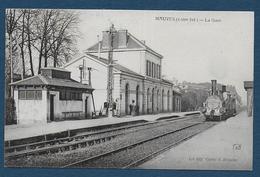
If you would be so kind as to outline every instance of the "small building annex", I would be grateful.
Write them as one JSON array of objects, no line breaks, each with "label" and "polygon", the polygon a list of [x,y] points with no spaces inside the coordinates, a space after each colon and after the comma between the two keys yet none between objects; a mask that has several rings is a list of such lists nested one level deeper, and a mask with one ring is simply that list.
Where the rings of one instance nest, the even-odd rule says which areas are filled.
[{"label": "small building annex", "polygon": [[[138,106],[138,110],[139,114],[146,114],[164,112],[181,112],[181,92],[174,86],[172,82],[162,78],[161,73],[162,68],[161,65],[163,56],[156,52],[146,45],[143,41],[139,40],[126,30],[118,30],[114,36],[113,59],[115,61],[113,73],[113,99],[119,101],[118,106],[120,117],[130,113],[129,105],[134,101],[135,105]],[[104,104],[107,100],[107,83],[108,73],[107,69],[108,65],[108,32],[104,30],[102,40],[98,42],[86,50],[85,54],[78,58],[76,58],[65,65],[64,68],[71,71],[72,78],[79,81],[81,77],[84,82],[88,83],[89,78],[89,74],[91,74],[91,85],[95,89],[93,93],[95,102],[96,111],[100,111],[104,108]],[[81,71],[79,71],[79,66],[83,67]],[[91,68],[91,72],[87,71]]]},{"label": "small building annex", "polygon": [[9,84],[14,87],[14,96],[17,120],[17,124],[44,123],[60,120],[64,120],[74,118],[85,118],[91,115],[91,105],[92,103],[91,94],[93,90],[90,86],[83,84],[71,79],[71,73],[67,70],[59,68],[54,68],[49,67],[45,68],[41,68],[41,74]]}]

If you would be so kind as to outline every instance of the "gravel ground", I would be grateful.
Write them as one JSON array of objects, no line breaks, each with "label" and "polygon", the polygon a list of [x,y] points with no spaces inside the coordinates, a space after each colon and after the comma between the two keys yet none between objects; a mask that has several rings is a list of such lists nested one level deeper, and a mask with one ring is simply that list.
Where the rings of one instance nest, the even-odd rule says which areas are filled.
[{"label": "gravel ground", "polygon": [[[114,130],[110,132],[99,133],[101,134],[87,135],[85,131],[85,133],[78,134],[77,136],[82,136],[83,138],[78,139],[74,139],[71,141],[67,141],[67,140],[59,142],[57,139],[57,142],[54,144],[47,144],[43,146],[42,144],[38,145],[40,146],[35,146],[37,150],[38,147],[40,148],[45,147],[57,147],[61,145],[69,142],[70,144],[89,140],[97,139],[110,136],[126,134],[134,131],[138,131],[151,128],[154,127],[163,126],[166,124],[168,124],[168,122],[161,121],[163,122],[159,122],[147,124],[136,124],[135,126],[119,130],[115,130],[118,128],[106,129],[101,130],[103,131],[110,130]],[[175,120],[170,120],[173,121],[186,121],[193,118],[189,117],[188,118]],[[95,131],[91,131],[87,133],[95,133]],[[28,151],[26,150],[22,151],[24,152]],[[30,149],[29,150],[30,152]]]},{"label": "gravel ground", "polygon": [[182,139],[207,129],[217,123],[203,123],[205,124],[200,124],[195,126],[188,129],[186,129],[176,133],[167,135],[158,139],[153,140],[137,146],[114,154],[109,156],[106,156],[100,159],[94,160],[92,160],[85,164],[80,166],[74,166],[77,167],[82,167],[86,168],[86,167],[107,168],[121,168],[147,156],[148,155],[161,149],[168,146],[169,145]]},{"label": "gravel ground", "polygon": [[[107,152],[113,149],[131,144],[138,141],[152,137],[156,135],[162,134],[166,132],[193,124],[196,121],[201,120],[200,118],[195,120],[183,121],[177,121],[172,124],[169,123],[164,126],[159,127],[155,127],[136,132],[129,133],[123,136],[119,136],[119,137],[110,141],[90,147],[79,149],[72,151],[62,152],[54,154],[50,154],[34,156],[30,156],[13,160],[5,160],[5,167],[58,167],[80,160],[97,155],[98,154]],[[152,147],[157,145],[151,145]]]}]

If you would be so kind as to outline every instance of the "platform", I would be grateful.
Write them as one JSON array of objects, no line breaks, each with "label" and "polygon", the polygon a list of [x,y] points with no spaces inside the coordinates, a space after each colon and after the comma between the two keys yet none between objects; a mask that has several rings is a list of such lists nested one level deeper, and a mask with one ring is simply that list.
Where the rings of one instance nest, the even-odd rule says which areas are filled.
[{"label": "platform", "polygon": [[246,112],[242,112],[236,116],[224,121],[202,133],[197,135],[191,139],[169,150],[149,161],[139,166],[138,168],[147,169],[182,169],[209,170],[252,170],[253,150],[253,117],[248,117]]},{"label": "platform", "polygon": [[11,125],[5,126],[5,131],[4,133],[5,137],[5,141],[13,140],[18,139],[25,138],[42,135],[70,130],[99,126],[112,124],[116,124],[118,123],[135,121],[140,120],[153,121],[159,118],[169,116],[185,116],[186,114],[195,113],[193,112],[181,112],[179,113],[165,113],[135,116],[131,116],[107,118],[107,117],[95,119],[77,120],[54,122],[43,124],[18,125]]}]

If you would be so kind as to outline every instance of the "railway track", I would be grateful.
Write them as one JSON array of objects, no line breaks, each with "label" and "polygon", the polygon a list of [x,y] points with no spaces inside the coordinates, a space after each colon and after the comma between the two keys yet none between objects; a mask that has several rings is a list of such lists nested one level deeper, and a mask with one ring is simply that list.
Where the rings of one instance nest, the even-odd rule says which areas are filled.
[{"label": "railway track", "polygon": [[179,117],[172,119],[170,117],[166,117],[161,121],[141,123],[134,125],[130,125],[116,128],[112,128],[107,130],[103,130],[81,134],[73,137],[60,138],[58,139],[33,143],[32,143],[5,148],[5,157],[8,161],[8,159],[12,159],[34,155],[38,155],[50,153],[54,153],[74,150],[79,148],[83,148],[89,146],[94,146],[92,145],[103,143],[111,140],[118,136],[133,132],[139,131],[151,128],[158,126],[163,126],[168,123],[177,121],[182,120],[194,119],[194,117],[199,115],[190,115],[187,117]]},{"label": "railway track", "polygon": [[[68,168],[73,167],[71,168],[82,167],[94,167],[125,168],[129,168],[137,166],[146,161],[180,143],[215,125],[217,123],[202,122],[198,122],[190,125],[185,126],[172,131],[170,131],[139,141],[130,144],[101,154],[68,164],[63,166],[63,168]],[[171,137],[174,139],[171,143],[171,139],[163,146],[154,150],[154,149],[148,152],[144,152],[144,154],[139,156],[135,154],[142,152],[140,149],[146,149],[141,147],[143,146],[159,144],[164,141],[163,139]],[[187,134],[185,134],[185,130],[186,132]]]}]

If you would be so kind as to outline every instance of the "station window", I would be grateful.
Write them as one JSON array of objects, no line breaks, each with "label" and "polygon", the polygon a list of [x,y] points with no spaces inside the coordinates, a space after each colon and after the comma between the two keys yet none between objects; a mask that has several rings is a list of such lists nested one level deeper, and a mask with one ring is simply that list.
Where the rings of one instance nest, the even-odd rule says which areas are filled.
[{"label": "station window", "polygon": [[82,93],[78,91],[62,90],[60,92],[60,100],[82,100]]},{"label": "station window", "polygon": [[35,90],[35,99],[37,100],[41,100],[42,98],[42,91],[37,90],[36,92]]},{"label": "station window", "polygon": [[148,61],[148,76],[151,76],[151,63],[152,62]]},{"label": "station window", "polygon": [[161,77],[161,66],[159,64],[159,80]]},{"label": "station window", "polygon": [[149,73],[149,63],[148,62],[150,61],[146,61],[146,73],[147,77]]},{"label": "station window", "polygon": [[156,68],[157,72],[156,77],[157,78],[159,79],[159,65],[157,63],[157,70]]},{"label": "station window", "polygon": [[28,91],[30,90],[26,91],[26,99],[31,100],[33,100],[35,95],[35,92],[34,94],[35,91]]},{"label": "station window", "polygon": [[26,91],[22,90],[20,90],[19,93],[18,98],[21,99],[26,99]]},{"label": "station window", "polygon": [[151,77],[160,79],[161,75],[161,68],[159,64],[156,64],[152,62],[147,60],[146,63],[146,75]]},{"label": "station window", "polygon": [[155,63],[153,67],[154,69],[154,73],[153,77],[156,78],[156,65]]},{"label": "station window", "polygon": [[60,95],[58,96],[60,96],[60,100],[66,100],[66,92],[64,91],[60,91]]},{"label": "station window", "polygon": [[18,94],[18,99],[25,100],[41,100],[42,98],[42,91],[40,90],[20,90]]},{"label": "station window", "polygon": [[151,66],[152,70],[151,76],[154,77],[154,64],[153,62]]},{"label": "station window", "polygon": [[156,64],[154,64],[153,67],[154,72],[153,75],[154,79],[156,76]]}]

